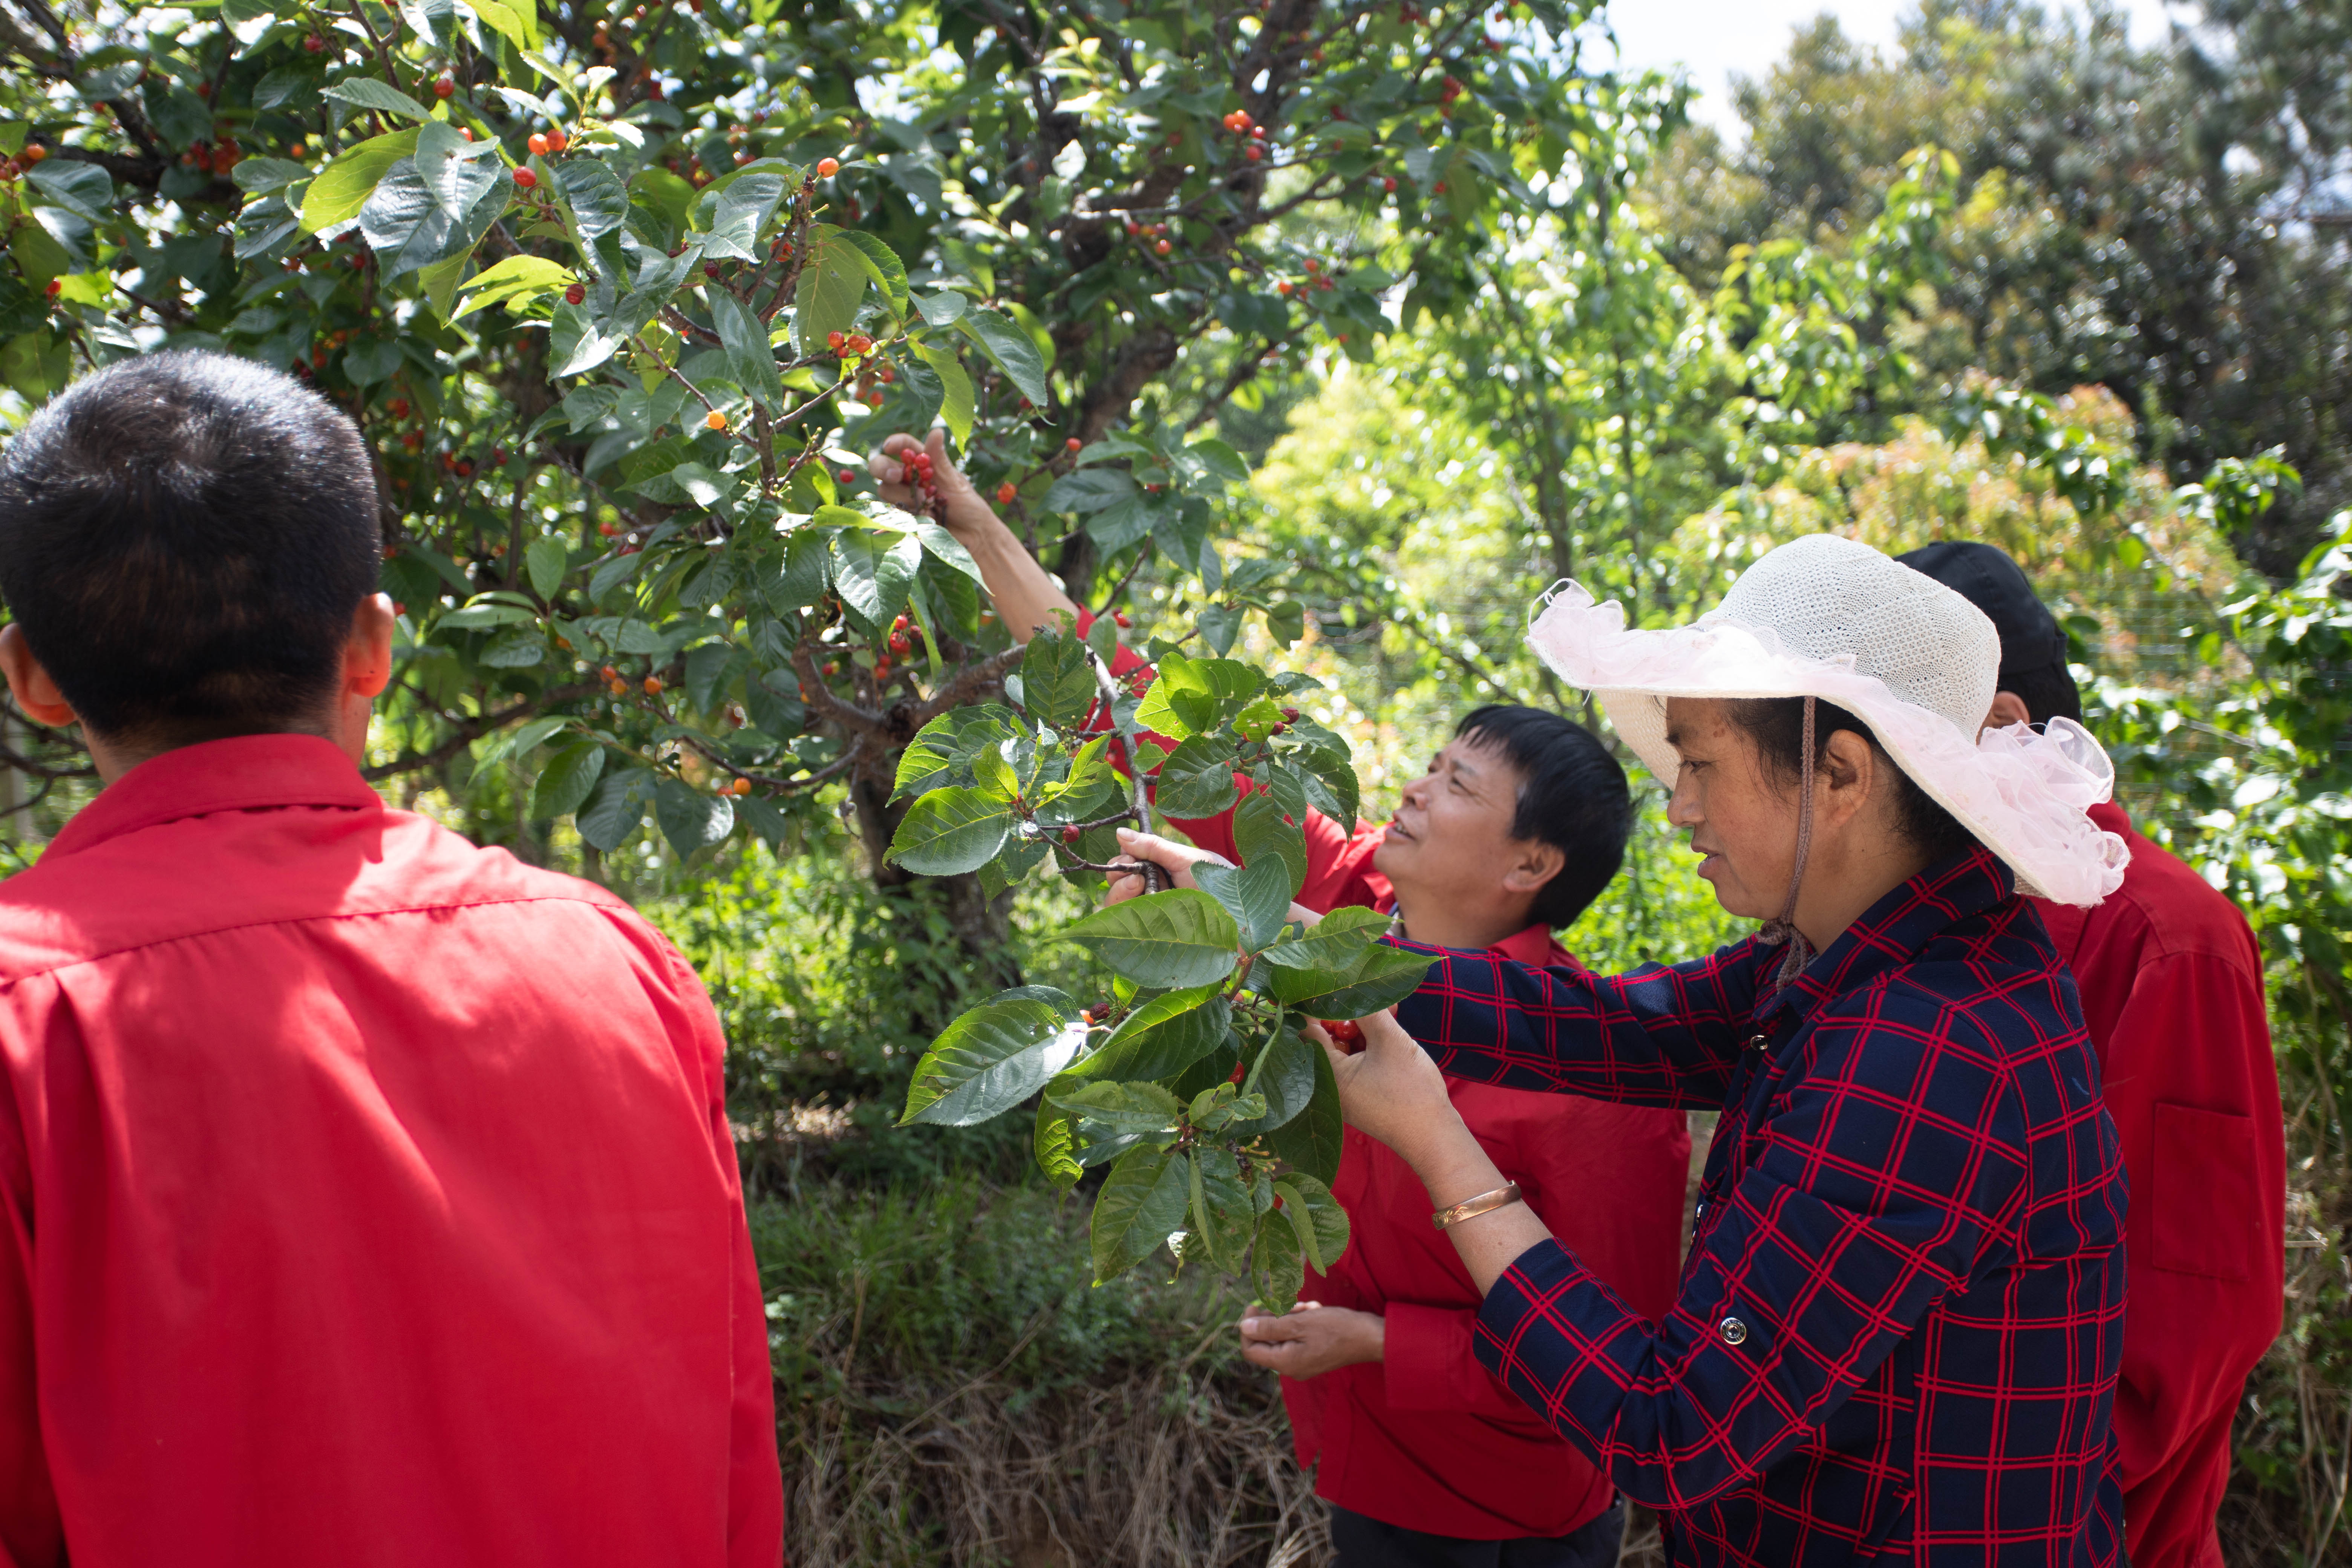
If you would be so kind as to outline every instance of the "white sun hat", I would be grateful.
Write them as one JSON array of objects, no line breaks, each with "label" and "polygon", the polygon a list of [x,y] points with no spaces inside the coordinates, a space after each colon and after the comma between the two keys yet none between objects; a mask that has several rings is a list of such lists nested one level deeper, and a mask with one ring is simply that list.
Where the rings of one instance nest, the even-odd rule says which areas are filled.
[{"label": "white sun hat", "polygon": [[1679,756],[1666,741],[1665,700],[1816,697],[1858,717],[1901,770],[2014,872],[2020,890],[2069,905],[2095,905],[2119,888],[2129,853],[2122,838],[2095,826],[2086,809],[2111,797],[2115,769],[2097,741],[2074,721],[2053,718],[2040,734],[2022,724],[1978,732],[1996,692],[2000,641],[1990,619],[1957,592],[1863,543],[1820,533],[1776,547],[1738,577],[1719,605],[1689,626],[1667,630],[1629,630],[1617,602],[1597,603],[1580,584],[1566,581],[1550,591],[1528,634],[1531,647],[1562,679],[1592,691],[1618,731],[1649,769],[1671,786],[1679,771]]}]

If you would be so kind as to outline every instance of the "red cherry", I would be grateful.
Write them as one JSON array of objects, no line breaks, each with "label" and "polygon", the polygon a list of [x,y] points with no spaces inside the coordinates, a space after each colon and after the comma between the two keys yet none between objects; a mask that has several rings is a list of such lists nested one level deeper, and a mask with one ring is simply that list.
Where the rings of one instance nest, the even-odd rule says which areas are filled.
[{"label": "red cherry", "polygon": [[1397,189],[1397,182],[1393,176],[1383,176],[1381,182],[1383,192],[1387,194],[1391,194]]},{"label": "red cherry", "polygon": [[433,83],[433,91],[436,98],[446,100],[453,97],[457,90],[457,86],[451,74],[444,73]]},{"label": "red cherry", "polygon": [[542,133],[533,133],[528,138],[527,142],[530,152],[535,155],[543,156],[549,153],[551,145],[547,136]]},{"label": "red cherry", "polygon": [[322,52],[326,47],[324,38],[314,34],[304,37],[303,46],[305,51],[315,55]]},{"label": "red cherry", "polygon": [[1281,710],[1282,716],[1286,722],[1297,722],[1300,716],[1299,710],[1294,707],[1286,707]]},{"label": "red cherry", "polygon": [[17,161],[22,166],[28,167],[38,164],[46,159],[48,153],[45,146],[37,142],[27,144],[18,155]]},{"label": "red cherry", "polygon": [[816,165],[816,175],[821,178],[832,178],[838,171],[840,165],[837,160],[828,156],[819,160]]},{"label": "red cherry", "polygon": [[715,263],[705,263],[702,269],[706,277],[714,279],[718,279],[720,274],[720,268]]},{"label": "red cherry", "polygon": [[602,679],[608,682],[617,681],[619,678],[618,673],[614,667],[608,664],[602,666],[599,672]]},{"label": "red cherry", "polygon": [[1154,249],[1156,254],[1163,256],[1168,255],[1171,250],[1171,243],[1163,238],[1155,243]]},{"label": "red cherry", "polygon": [[1323,1020],[1320,1025],[1336,1045],[1344,1049],[1351,1049],[1361,1045],[1363,1038],[1361,1027],[1354,1021],[1339,1021]]},{"label": "red cherry", "polygon": [[836,353],[841,352],[846,341],[846,334],[839,331],[828,331],[826,340],[828,348]]},{"label": "red cherry", "polygon": [[1257,145],[1252,144],[1245,149],[1245,157],[1247,161],[1254,163],[1261,161],[1264,155],[1263,149]]},{"label": "red cherry", "polygon": [[56,299],[61,294],[62,285],[60,280],[52,279],[47,286],[47,296],[51,299]]},{"label": "red cherry", "polygon": [[1075,453],[1082,449],[1083,443],[1079,437],[1072,437],[1066,441],[1066,450]]},{"label": "red cherry", "polygon": [[1292,295],[1295,291],[1295,285],[1288,280],[1280,280],[1276,286],[1278,294],[1285,297]]},{"label": "red cherry", "polygon": [[513,182],[518,187],[527,190],[533,188],[537,183],[537,178],[534,173],[527,167],[519,167],[513,171]]},{"label": "red cherry", "polygon": [[395,397],[387,404],[387,410],[395,419],[405,418],[410,411],[410,405],[406,399]]},{"label": "red cherry", "polygon": [[551,127],[546,134],[550,151],[559,153],[564,152],[568,145],[568,134],[559,127]]},{"label": "red cherry", "polygon": [[1245,1075],[1245,1069],[1244,1066],[1237,1062],[1230,1074],[1227,1082],[1237,1085],[1244,1081]]},{"label": "red cherry", "polygon": [[1114,611],[1113,616],[1113,620],[1118,626],[1123,629],[1128,628],[1131,624],[1129,616],[1123,611]]},{"label": "red cherry", "polygon": [[1017,488],[1012,481],[1008,480],[1000,484],[995,493],[997,501],[1001,504],[1010,504],[1015,498],[1018,492]]},{"label": "red cherry", "polygon": [[583,302],[585,298],[585,290],[583,285],[575,283],[566,287],[563,297],[566,302],[575,306]]},{"label": "red cherry", "polygon": [[848,353],[860,356],[866,355],[871,352],[873,346],[871,339],[863,334],[852,333],[846,338],[845,346]]},{"label": "red cherry", "polygon": [[894,654],[904,656],[911,650],[911,640],[903,633],[895,633],[888,638],[888,648]]},{"label": "red cherry", "polygon": [[1063,828],[1062,837],[1064,843],[1076,844],[1083,835],[1081,829],[1074,824]]}]

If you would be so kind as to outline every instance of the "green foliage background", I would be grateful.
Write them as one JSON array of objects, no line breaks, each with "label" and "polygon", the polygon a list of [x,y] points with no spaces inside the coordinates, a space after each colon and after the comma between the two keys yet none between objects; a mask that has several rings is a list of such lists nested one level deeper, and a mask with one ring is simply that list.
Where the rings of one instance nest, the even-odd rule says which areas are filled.
[{"label": "green foliage background", "polygon": [[[826,530],[830,591],[903,535],[846,463],[883,431],[950,417],[949,357],[971,393],[965,460],[1078,597],[1129,613],[1136,643],[1213,628],[1239,658],[1321,681],[1298,705],[1349,745],[1373,818],[1474,700],[1575,705],[1519,647],[1528,604],[1556,576],[1587,579],[1652,625],[1684,620],[1772,542],[1829,528],[1893,549],[1955,534],[1992,539],[2024,561],[2075,634],[2078,670],[2134,815],[2247,909],[2268,959],[2292,1166],[2286,1331],[2248,1390],[2223,1536],[2232,1562],[2352,1562],[2352,1106],[2347,554],[2352,12],[2341,4],[2206,0],[2193,29],[2137,47],[2114,18],[2071,19],[2009,0],[1927,0],[1885,53],[1817,24],[1738,91],[1744,141],[1690,124],[1683,88],[1595,71],[1608,14],[1570,7],[858,5],[262,5],[98,7],[0,0],[1,420],[12,425],[82,367],[169,343],[209,343],[301,369],[361,418],[382,458],[392,583],[412,632],[373,770],[388,794],[520,855],[605,879],[661,919],[708,975],[730,1028],[735,1108],[770,1284],[802,1562],[1008,1557],[1035,1521],[991,1512],[908,1458],[919,1422],[1040,1419],[1077,1429],[1104,1387],[1145,1413],[1129,1433],[1248,1429],[1279,1453],[1279,1426],[1213,1331],[1232,1305],[1208,1279],[1086,1289],[1068,1214],[1027,1185],[1024,1127],[892,1127],[916,1061],[941,1023],[1008,980],[1077,987],[1085,957],[1051,935],[1087,907],[1078,885],[1043,878],[1006,892],[892,871],[889,765],[929,705],[989,695],[1006,646],[937,551],[900,586],[927,635],[893,658],[890,606],[777,601],[793,531]],[[427,123],[473,129],[507,184],[478,244],[397,273],[378,247],[317,243],[296,220],[331,152]],[[1735,935],[1654,811],[1619,881],[1564,940],[1598,965],[1688,956]],[[692,278],[609,360],[557,375],[565,279],[623,278],[692,242],[771,328],[772,391]],[[1142,1560],[1275,1545],[1298,1500],[1200,1458]],[[91,792],[78,742],[5,717],[0,803],[21,861]],[[670,805],[590,839],[572,825],[586,744],[605,778],[635,765]],[[640,257],[578,244],[578,157],[612,170]],[[776,174],[778,197],[731,256],[709,184],[741,168]],[[880,348],[846,366],[795,327],[827,311]],[[546,174],[572,216],[512,205],[509,161]],[[779,294],[778,238],[835,264]],[[525,135],[562,122],[582,149],[532,163]],[[1217,1535],[1213,1498],[1245,1499],[1255,1534]],[[1096,1506],[1037,1482],[1037,1518]],[[859,1463],[899,1489],[826,1490]],[[707,397],[730,432],[691,434]]]}]

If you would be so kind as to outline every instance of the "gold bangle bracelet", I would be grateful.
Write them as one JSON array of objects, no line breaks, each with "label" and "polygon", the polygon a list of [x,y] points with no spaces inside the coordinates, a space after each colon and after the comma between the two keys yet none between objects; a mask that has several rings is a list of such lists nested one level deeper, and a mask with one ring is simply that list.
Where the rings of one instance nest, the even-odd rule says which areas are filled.
[{"label": "gold bangle bracelet", "polygon": [[1433,1226],[1442,1230],[1460,1222],[1521,1201],[1523,1196],[1517,1183],[1509,1183],[1502,1187],[1479,1194],[1453,1206],[1433,1213],[1431,1219]]}]

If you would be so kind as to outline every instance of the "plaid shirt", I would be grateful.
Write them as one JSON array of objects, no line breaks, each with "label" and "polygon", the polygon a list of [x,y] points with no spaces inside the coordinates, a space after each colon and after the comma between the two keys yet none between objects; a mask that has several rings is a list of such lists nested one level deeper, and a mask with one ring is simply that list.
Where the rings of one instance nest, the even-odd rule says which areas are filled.
[{"label": "plaid shirt", "polygon": [[1769,985],[1782,952],[1750,939],[1706,960],[1612,977],[1446,951],[1398,1017],[1451,1074],[1500,1084],[1721,1111],[1676,1305],[1660,1324],[1635,1316],[1556,1241],[1530,1247],[1490,1289],[1480,1315],[1477,1353],[1532,1408],[1612,1473],[1622,1492],[1664,1515],[1675,1563],[1790,1565],[1898,1560],[2104,1567],[2120,1563],[2120,1507],[2109,1422],[2122,1344],[2126,1176],[2071,977],[2003,866],[1974,849],[1895,889],[1777,996]]}]

